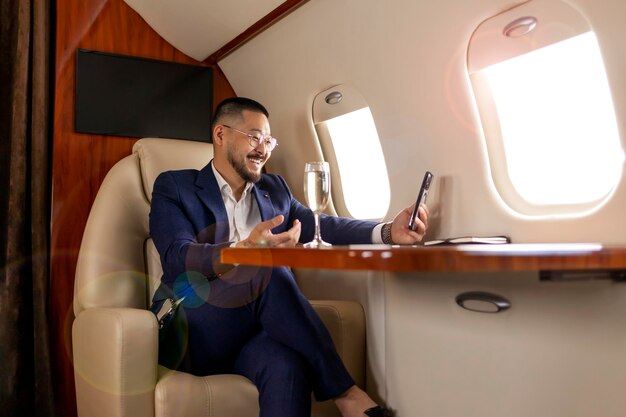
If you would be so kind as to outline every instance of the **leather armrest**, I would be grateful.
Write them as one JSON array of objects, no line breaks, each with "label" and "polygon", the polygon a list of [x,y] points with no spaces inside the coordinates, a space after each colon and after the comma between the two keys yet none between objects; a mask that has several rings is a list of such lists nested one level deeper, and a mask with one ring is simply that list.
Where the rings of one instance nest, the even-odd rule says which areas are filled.
[{"label": "leather armrest", "polygon": [[346,367],[357,384],[363,387],[365,382],[365,320],[362,306],[358,303],[350,301],[326,300],[311,300],[310,302],[324,323],[330,333],[336,348]]},{"label": "leather armrest", "polygon": [[[310,300],[312,305],[328,329],[337,350],[347,369],[358,386],[365,389],[365,348],[366,344],[365,337],[365,318],[362,306],[358,303],[350,301],[324,300]],[[341,416],[333,401],[329,400],[322,402],[313,402],[312,417],[322,416],[326,417]]]},{"label": "leather armrest", "polygon": [[158,328],[156,319],[150,311],[130,308],[93,308],[82,311],[75,320],[73,326],[73,350],[78,414],[82,416],[99,417],[119,417],[126,416],[141,417],[154,416],[154,392],[157,379],[158,339]]}]

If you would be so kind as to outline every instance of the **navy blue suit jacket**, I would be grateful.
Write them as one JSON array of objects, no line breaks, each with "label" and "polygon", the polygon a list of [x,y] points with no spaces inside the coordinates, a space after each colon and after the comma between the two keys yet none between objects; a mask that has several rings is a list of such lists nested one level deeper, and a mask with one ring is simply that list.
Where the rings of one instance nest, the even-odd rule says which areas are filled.
[{"label": "navy blue suit jacket", "polygon": [[[211,280],[232,268],[219,262],[220,249],[230,246],[229,237],[229,224],[225,206],[210,163],[201,170],[184,170],[163,172],[155,181],[152,198],[150,218],[150,232],[160,256],[164,274],[161,282],[170,287],[180,274],[192,271],[199,272]],[[295,219],[299,219],[302,225],[300,242],[309,242],[314,236],[314,219],[312,211],[294,198],[283,178],[272,174],[263,174],[261,180],[253,186],[253,195],[258,203],[262,220],[268,220],[280,214],[284,215],[285,221],[271,231],[276,234],[289,230]],[[371,243],[371,234],[376,222],[321,215],[321,230],[324,240],[337,245]]]}]

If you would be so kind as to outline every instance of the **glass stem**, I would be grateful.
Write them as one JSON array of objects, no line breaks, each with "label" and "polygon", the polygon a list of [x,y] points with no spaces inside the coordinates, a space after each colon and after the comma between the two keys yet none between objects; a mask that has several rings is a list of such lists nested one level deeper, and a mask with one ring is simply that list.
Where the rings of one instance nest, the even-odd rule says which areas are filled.
[{"label": "glass stem", "polygon": [[319,214],[318,213],[314,213],[315,225],[315,231],[314,240],[319,242],[323,239],[321,239],[320,226]]}]

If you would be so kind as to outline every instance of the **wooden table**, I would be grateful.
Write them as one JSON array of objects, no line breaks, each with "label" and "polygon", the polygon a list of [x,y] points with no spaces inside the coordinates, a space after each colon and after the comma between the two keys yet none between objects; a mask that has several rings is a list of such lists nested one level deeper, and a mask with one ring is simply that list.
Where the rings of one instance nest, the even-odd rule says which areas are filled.
[{"label": "wooden table", "polygon": [[312,268],[389,271],[399,272],[418,271],[463,272],[486,271],[608,271],[626,279],[626,246],[616,246],[580,243],[582,244],[513,244],[493,245],[421,246],[411,246],[407,247],[380,245],[335,246],[329,249],[281,248],[227,248],[222,251],[221,258],[223,263],[247,264],[265,266],[287,266],[297,268]]}]

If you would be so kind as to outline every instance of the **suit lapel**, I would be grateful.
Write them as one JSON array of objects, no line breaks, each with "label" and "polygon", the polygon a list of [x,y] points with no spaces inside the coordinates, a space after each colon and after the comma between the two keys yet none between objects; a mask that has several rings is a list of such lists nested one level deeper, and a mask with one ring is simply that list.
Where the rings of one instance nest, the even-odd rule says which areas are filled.
[{"label": "suit lapel", "polygon": [[275,211],[270,198],[270,193],[260,186],[256,185],[253,188],[253,193],[258,203],[262,221],[265,221],[275,217]]},{"label": "suit lapel", "polygon": [[199,189],[196,193],[199,198],[215,216],[215,239],[216,243],[227,242],[229,238],[229,223],[224,203],[210,162],[200,171],[195,184]]}]

